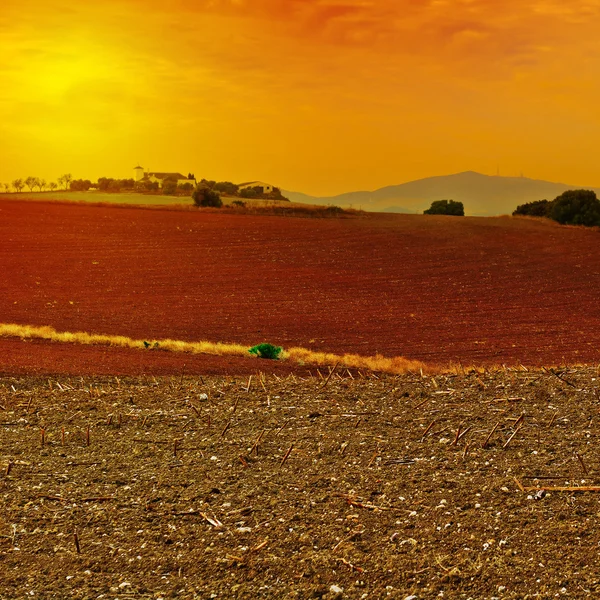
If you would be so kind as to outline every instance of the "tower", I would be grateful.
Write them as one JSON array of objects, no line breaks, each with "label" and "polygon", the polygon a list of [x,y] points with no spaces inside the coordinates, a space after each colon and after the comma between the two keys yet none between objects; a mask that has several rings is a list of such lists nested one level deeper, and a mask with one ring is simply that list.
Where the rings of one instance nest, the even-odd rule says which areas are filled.
[{"label": "tower", "polygon": [[137,182],[143,179],[144,173],[143,167],[142,167],[138,164],[139,165],[134,168],[134,174],[135,174],[134,178],[136,182]]}]

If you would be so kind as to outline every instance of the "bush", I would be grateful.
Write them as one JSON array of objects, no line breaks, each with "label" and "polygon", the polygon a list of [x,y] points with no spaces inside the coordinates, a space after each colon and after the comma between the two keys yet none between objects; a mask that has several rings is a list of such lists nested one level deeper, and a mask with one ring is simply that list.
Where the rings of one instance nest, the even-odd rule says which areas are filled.
[{"label": "bush", "polygon": [[345,212],[344,211],[341,207],[334,205],[330,205],[325,209],[325,213],[327,214],[336,216],[341,214]]},{"label": "bush", "polygon": [[225,182],[218,182],[211,188],[215,191],[221,192],[227,195],[233,196],[237,194],[238,190],[238,186],[231,182],[223,181]]},{"label": "bush", "polygon": [[548,217],[552,203],[545,199],[543,200],[535,201],[518,206],[516,210],[512,213],[514,217],[515,216],[519,215],[543,217]]},{"label": "bush", "polygon": [[258,197],[258,193],[256,192],[255,188],[243,188],[239,193],[242,198],[252,199]]},{"label": "bush", "polygon": [[232,206],[243,207],[247,206],[246,205],[246,203],[240,200],[235,200],[232,202]]},{"label": "bush", "polygon": [[275,360],[277,360],[284,348],[267,343],[261,343],[249,349],[249,353],[253,354],[261,358]]},{"label": "bush", "polygon": [[600,201],[598,200],[595,192],[590,190],[568,190],[556,198],[553,202],[549,212],[550,218],[562,224],[593,226],[600,226]]},{"label": "bush", "polygon": [[173,181],[167,180],[163,183],[162,191],[162,195],[176,195],[177,191],[177,183]]},{"label": "bush", "polygon": [[433,215],[441,215],[464,216],[464,208],[463,203],[452,200],[440,200],[438,201],[434,201],[429,209],[424,211],[424,214]]},{"label": "bush", "polygon": [[223,204],[219,193],[209,189],[206,185],[200,184],[196,188],[192,194],[192,198],[196,207],[212,207],[221,208]]},{"label": "bush", "polygon": [[518,206],[512,215],[521,215],[546,217],[556,221],[561,224],[592,226],[600,226],[600,203],[594,191],[586,190],[568,190],[550,202],[546,200],[535,201]]}]

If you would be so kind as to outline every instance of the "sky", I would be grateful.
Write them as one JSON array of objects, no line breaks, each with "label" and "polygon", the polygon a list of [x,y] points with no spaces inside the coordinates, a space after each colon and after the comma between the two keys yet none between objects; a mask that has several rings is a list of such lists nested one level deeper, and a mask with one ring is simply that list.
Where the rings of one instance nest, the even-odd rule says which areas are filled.
[{"label": "sky", "polygon": [[262,180],[286,189],[317,195],[330,195],[355,190],[371,190],[420,178],[469,170],[600,187],[598,148],[600,141],[600,0],[243,0],[20,0],[2,0],[0,7],[0,183],[31,175],[53,181],[66,172],[75,178],[132,177],[136,164],[153,171],[193,172],[196,177],[237,182]]}]

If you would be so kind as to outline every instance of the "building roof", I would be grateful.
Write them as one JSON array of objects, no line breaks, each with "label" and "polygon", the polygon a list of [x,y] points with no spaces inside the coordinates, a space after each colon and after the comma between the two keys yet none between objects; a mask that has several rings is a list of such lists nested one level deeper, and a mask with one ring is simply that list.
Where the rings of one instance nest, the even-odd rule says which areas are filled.
[{"label": "building roof", "polygon": [[257,185],[261,186],[266,185],[273,185],[268,183],[259,181],[249,181],[251,182],[246,182],[238,184],[238,187],[246,186],[251,185]]},{"label": "building roof", "polygon": [[145,175],[148,177],[153,176],[157,178],[158,179],[164,179],[168,177],[171,177],[179,180],[180,179],[185,179],[187,180],[188,178],[180,173],[175,173],[155,172],[150,172]]}]

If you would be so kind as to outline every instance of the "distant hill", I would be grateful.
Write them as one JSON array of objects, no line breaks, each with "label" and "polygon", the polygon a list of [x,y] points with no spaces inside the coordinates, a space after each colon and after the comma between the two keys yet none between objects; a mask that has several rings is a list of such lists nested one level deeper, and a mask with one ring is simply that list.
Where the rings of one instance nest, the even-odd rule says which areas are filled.
[{"label": "distant hill", "polygon": [[571,185],[519,177],[490,176],[471,171],[451,175],[431,177],[393,186],[389,186],[373,191],[356,191],[328,197],[315,197],[292,191],[283,191],[284,195],[293,201],[314,204],[335,205],[378,212],[421,213],[435,200],[450,199],[464,203],[466,215],[487,216],[511,214],[519,204],[544,199],[551,200],[568,189],[593,189],[600,196],[600,188],[594,188],[578,185]]}]

